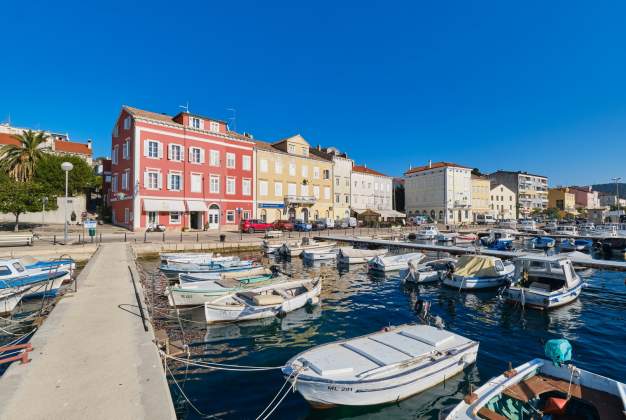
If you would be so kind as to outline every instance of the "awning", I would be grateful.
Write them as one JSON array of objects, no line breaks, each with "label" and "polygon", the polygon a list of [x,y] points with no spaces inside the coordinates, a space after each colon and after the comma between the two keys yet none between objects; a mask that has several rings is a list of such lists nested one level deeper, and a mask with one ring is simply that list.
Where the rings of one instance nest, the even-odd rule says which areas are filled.
[{"label": "awning", "polygon": [[147,199],[143,199],[143,207],[144,211],[152,211],[175,212],[184,212],[186,211],[184,202],[181,200],[169,200]]},{"label": "awning", "polygon": [[367,211],[367,209],[362,209],[352,208],[351,210],[358,215]]},{"label": "awning", "polygon": [[188,211],[201,212],[206,212],[207,210],[207,206],[205,202],[200,200],[186,200]]},{"label": "awning", "polygon": [[399,212],[395,210],[374,210],[384,218],[404,218],[407,216],[403,213]]}]

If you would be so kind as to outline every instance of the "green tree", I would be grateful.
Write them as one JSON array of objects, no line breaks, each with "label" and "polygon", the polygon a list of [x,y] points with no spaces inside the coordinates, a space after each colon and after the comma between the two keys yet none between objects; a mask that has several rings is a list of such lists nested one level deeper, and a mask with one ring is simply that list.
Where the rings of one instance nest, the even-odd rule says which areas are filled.
[{"label": "green tree", "polygon": [[13,138],[17,140],[18,144],[9,144],[5,145],[0,148],[0,165],[11,177],[17,181],[29,181],[32,179],[36,166],[45,155],[44,151],[47,138],[47,136],[43,131],[35,132],[28,130],[19,135],[14,135]]},{"label": "green tree", "polygon": [[[48,197],[42,185],[32,182],[21,182],[10,179],[0,182],[0,212],[7,213],[12,213],[15,217],[15,225],[14,229],[17,233],[19,229],[19,216],[24,213],[41,211],[44,197]],[[56,197],[52,199],[56,202]]]},{"label": "green tree", "polygon": [[38,164],[35,170],[33,180],[38,183],[45,186],[47,191],[52,194],[58,196],[65,196],[65,173],[61,168],[61,164],[66,161],[73,164],[73,169],[69,172],[68,185],[68,191],[70,195],[74,195],[97,185],[97,180],[90,165],[80,157],[72,156],[66,156],[46,155]]}]

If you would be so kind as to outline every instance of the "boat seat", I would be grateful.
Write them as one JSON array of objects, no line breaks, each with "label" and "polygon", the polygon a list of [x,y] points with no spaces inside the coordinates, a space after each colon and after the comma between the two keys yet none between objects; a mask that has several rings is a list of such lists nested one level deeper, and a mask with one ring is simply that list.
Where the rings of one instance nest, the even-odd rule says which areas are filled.
[{"label": "boat seat", "polygon": [[252,300],[255,305],[260,306],[267,306],[280,304],[284,302],[284,298],[282,296],[275,294],[256,294]]},{"label": "boat seat", "polygon": [[551,286],[548,284],[536,281],[531,283],[530,282],[529,289],[533,289],[540,290],[546,292],[550,292],[551,290]]},{"label": "boat seat", "polygon": [[416,325],[400,332],[400,334],[422,342],[434,347],[441,347],[445,344],[454,341],[454,334],[444,330],[439,330],[420,325]]},{"label": "boat seat", "polygon": [[232,279],[220,279],[215,281],[216,284],[222,287],[227,288],[234,288],[240,286],[240,282],[238,280]]},{"label": "boat seat", "polygon": [[508,420],[507,417],[501,415],[493,411],[486,407],[482,407],[478,412],[479,417],[488,420]]},{"label": "boat seat", "polygon": [[385,366],[413,359],[410,355],[408,355],[376,341],[367,338],[363,338],[344,343],[341,345],[380,366]]}]

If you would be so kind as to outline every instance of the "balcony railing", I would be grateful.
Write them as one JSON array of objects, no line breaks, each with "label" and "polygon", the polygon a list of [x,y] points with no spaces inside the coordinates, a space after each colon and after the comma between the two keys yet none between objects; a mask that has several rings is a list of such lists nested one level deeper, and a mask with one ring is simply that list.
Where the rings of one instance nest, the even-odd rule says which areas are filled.
[{"label": "balcony railing", "polygon": [[313,196],[302,196],[292,195],[288,195],[284,197],[285,203],[290,204],[303,204],[312,205],[316,203],[317,199]]}]

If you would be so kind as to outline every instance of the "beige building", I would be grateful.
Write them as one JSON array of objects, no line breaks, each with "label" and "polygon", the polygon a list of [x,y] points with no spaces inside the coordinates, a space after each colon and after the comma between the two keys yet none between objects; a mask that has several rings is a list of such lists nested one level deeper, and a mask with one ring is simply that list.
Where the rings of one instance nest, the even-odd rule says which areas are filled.
[{"label": "beige building", "polygon": [[490,193],[490,208],[495,217],[500,220],[507,219],[516,219],[517,211],[517,201],[515,192],[502,184],[493,184]]},{"label": "beige building", "polygon": [[576,207],[575,194],[568,188],[553,188],[549,190],[548,199],[549,204],[548,205],[549,208],[555,208],[559,210],[564,211],[571,213],[577,213]]},{"label": "beige building", "polygon": [[490,204],[491,181],[487,177],[471,174],[472,196],[471,194],[472,202],[472,213],[475,222],[479,214],[486,215],[484,214],[493,213],[491,209]]},{"label": "beige building", "polygon": [[282,219],[302,219],[306,221],[311,221],[322,218],[334,218],[332,192],[333,162],[310,153],[309,143],[299,134],[270,144],[264,142],[256,141],[256,217],[269,222]]},{"label": "beige building", "polygon": [[333,181],[332,185],[333,209],[335,219],[343,219],[350,216],[351,204],[351,178],[353,165],[353,161],[346,154],[341,152],[336,147],[329,147],[323,148],[319,146],[316,148],[311,148],[309,152],[323,159],[333,162]]}]

